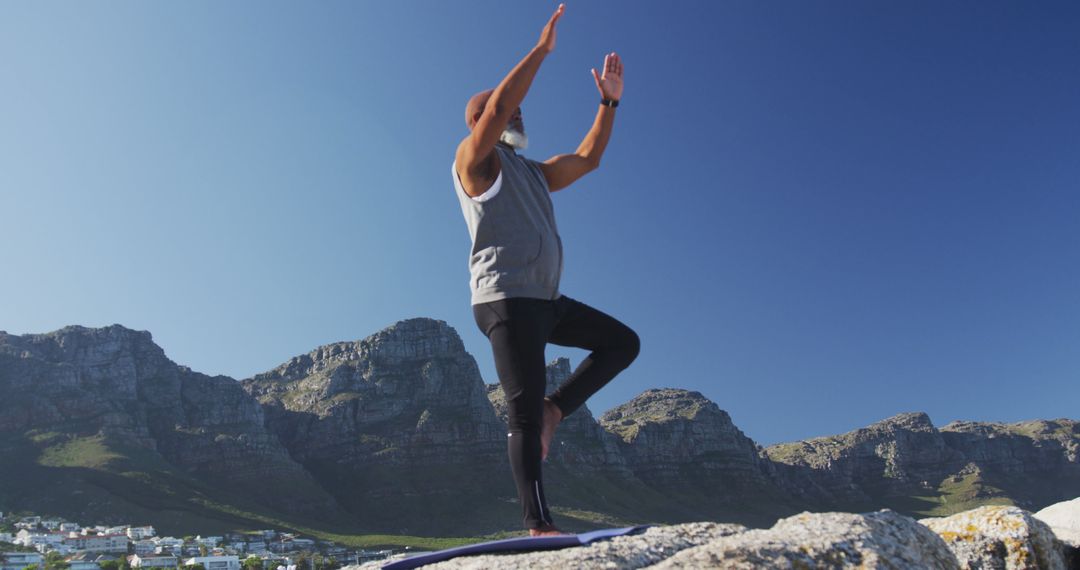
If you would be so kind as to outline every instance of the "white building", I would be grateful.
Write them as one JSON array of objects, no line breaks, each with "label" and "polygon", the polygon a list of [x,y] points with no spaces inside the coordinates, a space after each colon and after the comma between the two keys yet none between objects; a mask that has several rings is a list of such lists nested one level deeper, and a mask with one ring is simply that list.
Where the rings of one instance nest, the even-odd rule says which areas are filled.
[{"label": "white building", "polygon": [[100,565],[91,558],[95,555],[87,553],[81,553],[72,556],[67,559],[69,566],[69,570],[100,570]]},{"label": "white building", "polygon": [[60,525],[59,529],[61,532],[70,533],[74,532],[77,533],[81,530],[81,526],[78,523],[66,522]]},{"label": "white building", "polygon": [[44,568],[44,556],[38,553],[14,552],[5,552],[0,555],[0,570],[22,570],[27,566],[37,564],[39,568]]},{"label": "white building", "polygon": [[206,537],[196,536],[196,538],[192,541],[196,544],[205,546],[209,549],[217,547],[224,539],[220,536],[210,536]]},{"label": "white building", "polygon": [[158,546],[153,540],[137,540],[133,542],[134,554],[141,556],[145,556],[156,553]]},{"label": "white building", "polygon": [[210,556],[206,557],[195,557],[188,559],[183,562],[184,565],[202,564],[206,570],[240,570],[240,564],[238,556]]},{"label": "white building", "polygon": [[155,529],[151,526],[145,526],[143,527],[131,527],[127,529],[126,533],[129,538],[133,540],[138,540],[150,538],[156,535]]},{"label": "white building", "polygon": [[168,568],[172,569],[178,567],[178,558],[174,556],[148,556],[144,557],[137,555],[133,555],[130,560],[130,564],[132,568]]},{"label": "white building", "polygon": [[183,545],[184,540],[172,537],[156,537],[150,540],[153,540],[157,546],[157,552],[162,553],[166,551],[179,551]]},{"label": "white building", "polygon": [[57,545],[39,545],[35,547],[40,552],[44,554],[50,552],[50,551],[55,552],[63,556],[68,556],[77,553],[77,549],[65,544],[59,544]]},{"label": "white building", "polygon": [[63,544],[64,534],[59,532],[39,532],[23,529],[18,532],[13,543],[34,548],[43,551],[55,548]]},{"label": "white building", "polygon": [[64,521],[57,519],[47,519],[41,521],[41,526],[49,530],[58,530]]},{"label": "white building", "polygon": [[114,533],[116,534],[92,535],[76,535],[70,536],[64,539],[64,544],[77,551],[107,552],[118,553],[127,553],[129,540],[126,534]]}]

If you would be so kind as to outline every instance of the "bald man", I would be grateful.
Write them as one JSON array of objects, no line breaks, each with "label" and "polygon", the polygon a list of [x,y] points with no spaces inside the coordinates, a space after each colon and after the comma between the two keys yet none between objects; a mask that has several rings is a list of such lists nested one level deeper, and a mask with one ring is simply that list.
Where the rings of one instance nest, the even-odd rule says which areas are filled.
[{"label": "bald man", "polygon": [[[543,491],[541,468],[558,424],[635,359],[640,347],[638,335],[618,320],[558,292],[564,257],[549,193],[561,190],[597,167],[609,139],[622,90],[622,63],[617,53],[606,54],[602,74],[592,71],[601,99],[595,121],[575,153],[557,155],[541,163],[518,155],[528,144],[520,106],[543,60],[555,48],[556,26],[565,9],[560,5],[543,29],[538,43],[495,88],[473,95],[466,107],[466,123],[470,133],[459,144],[452,170],[455,189],[473,242],[469,259],[471,302],[477,326],[491,342],[496,369],[508,406],[508,454],[523,513],[523,524],[533,536],[563,533],[555,526]],[[592,352],[557,390],[545,399],[546,375],[545,344],[584,348]]]}]

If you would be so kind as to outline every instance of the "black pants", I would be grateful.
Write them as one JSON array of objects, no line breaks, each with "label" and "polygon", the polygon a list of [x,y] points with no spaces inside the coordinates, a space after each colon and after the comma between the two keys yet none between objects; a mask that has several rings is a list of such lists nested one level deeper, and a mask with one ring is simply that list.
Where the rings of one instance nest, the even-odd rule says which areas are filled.
[{"label": "black pants", "polygon": [[556,300],[513,298],[474,305],[473,310],[477,325],[491,343],[500,384],[506,397],[509,415],[508,454],[523,511],[525,528],[542,528],[553,524],[544,496],[541,478],[541,432],[546,382],[545,344],[549,343],[592,350],[590,354],[549,398],[562,411],[564,419],[634,360],[639,352],[640,342],[636,332],[610,316],[564,295]]}]

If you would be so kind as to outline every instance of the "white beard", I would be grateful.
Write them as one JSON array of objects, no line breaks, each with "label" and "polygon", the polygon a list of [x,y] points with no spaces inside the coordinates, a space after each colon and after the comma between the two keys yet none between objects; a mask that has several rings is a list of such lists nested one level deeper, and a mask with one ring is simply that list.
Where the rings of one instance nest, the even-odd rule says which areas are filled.
[{"label": "white beard", "polygon": [[502,132],[499,140],[517,150],[525,150],[528,145],[528,138],[526,134],[519,131],[508,128]]}]

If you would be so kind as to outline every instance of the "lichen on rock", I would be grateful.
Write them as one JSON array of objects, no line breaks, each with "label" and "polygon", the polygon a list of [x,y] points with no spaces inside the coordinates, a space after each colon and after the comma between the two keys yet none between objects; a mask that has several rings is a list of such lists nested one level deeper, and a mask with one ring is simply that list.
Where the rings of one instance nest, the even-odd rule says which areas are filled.
[{"label": "lichen on rock", "polygon": [[1048,526],[1028,512],[1014,506],[984,506],[948,517],[924,519],[919,521],[941,536],[960,563],[960,567],[966,569],[984,568],[1062,570],[1066,568],[1063,546]]}]

